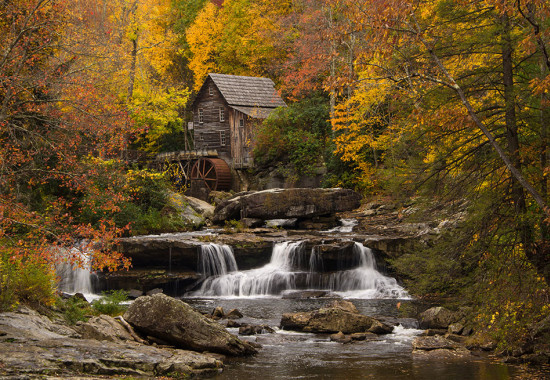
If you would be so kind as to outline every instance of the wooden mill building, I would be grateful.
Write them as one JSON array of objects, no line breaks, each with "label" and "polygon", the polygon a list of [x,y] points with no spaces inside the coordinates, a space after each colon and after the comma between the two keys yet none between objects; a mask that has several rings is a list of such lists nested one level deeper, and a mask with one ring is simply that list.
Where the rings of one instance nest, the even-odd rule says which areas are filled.
[{"label": "wooden mill building", "polygon": [[285,107],[286,105],[277,92],[271,79],[259,77],[253,77],[218,74],[209,74],[199,91],[192,105],[193,112],[194,146],[196,150],[217,151],[218,157],[222,159],[232,168],[237,169],[249,167],[253,164],[252,151],[256,125],[266,118],[278,107]]}]

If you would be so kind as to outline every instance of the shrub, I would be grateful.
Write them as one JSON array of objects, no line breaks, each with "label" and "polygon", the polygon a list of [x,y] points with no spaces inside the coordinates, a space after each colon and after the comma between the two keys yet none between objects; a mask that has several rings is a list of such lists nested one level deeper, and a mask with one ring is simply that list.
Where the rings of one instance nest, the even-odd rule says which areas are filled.
[{"label": "shrub", "polygon": [[314,97],[309,99],[304,99],[285,108],[281,108],[272,113],[257,130],[253,153],[255,161],[259,166],[269,166],[273,164],[280,166],[291,165],[298,175],[304,175],[313,174],[315,167],[324,162],[323,152],[331,129],[329,122],[328,100],[322,97]]},{"label": "shrub", "polygon": [[115,316],[122,314],[126,309],[126,305],[122,304],[124,302],[128,300],[128,293],[123,290],[112,290],[114,291],[102,292],[103,297],[92,302],[92,306],[95,311],[99,313],[108,315]]},{"label": "shrub", "polygon": [[9,248],[1,252],[0,263],[0,310],[8,310],[12,309],[21,303],[35,305],[52,306],[55,300],[55,292],[54,287],[55,275],[52,267],[39,256],[31,253],[27,256],[23,257],[10,254]]},{"label": "shrub", "polygon": [[229,233],[227,234],[238,232],[242,232],[246,230],[246,226],[244,225],[242,221],[234,220],[228,220],[230,221],[225,221],[224,227],[223,228],[225,233]]},{"label": "shrub", "polygon": [[[171,186],[164,173],[143,169],[132,169],[125,171],[121,164],[113,161],[103,161],[96,159],[89,162],[90,170],[95,173],[95,184],[98,190],[92,194],[87,194],[76,201],[81,205],[80,222],[97,226],[101,221],[108,220],[114,221],[116,227],[121,228],[128,226],[132,234],[142,234],[177,231],[188,227],[168,205],[168,199]],[[117,193],[115,199],[108,194]]]},{"label": "shrub", "polygon": [[78,321],[87,321],[87,316],[93,313],[93,311],[88,302],[78,297],[72,297],[64,301],[60,301],[58,304],[59,309],[61,309],[64,319],[71,325],[75,325]]}]

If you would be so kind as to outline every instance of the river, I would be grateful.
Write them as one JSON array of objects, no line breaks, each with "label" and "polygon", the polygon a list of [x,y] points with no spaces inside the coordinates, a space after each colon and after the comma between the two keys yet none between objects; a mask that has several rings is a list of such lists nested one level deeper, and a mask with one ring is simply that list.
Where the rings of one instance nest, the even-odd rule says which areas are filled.
[{"label": "river", "polygon": [[[421,332],[416,321],[402,317],[404,308],[416,306],[416,302],[396,280],[378,271],[373,251],[356,242],[352,254],[342,259],[337,271],[327,271],[323,269],[322,257],[315,251],[307,252],[301,241],[275,243],[270,263],[262,267],[242,271],[238,269],[231,247],[209,243],[203,244],[198,267],[204,278],[201,285],[181,298],[202,312],[209,313],[220,305],[226,312],[236,307],[244,316],[238,323],[270,326],[275,332],[240,338],[261,344],[262,348],[256,356],[242,358],[226,358],[224,371],[215,378],[220,380],[285,379],[328,379],[435,380],[470,379],[475,380],[550,379],[550,372],[540,372],[531,368],[507,365],[491,358],[485,353],[473,353],[465,358],[430,358],[412,353],[412,342]],[[301,298],[287,299],[284,295],[302,289],[324,289],[335,297],[341,297],[352,301],[362,315],[392,317],[397,324],[392,333],[367,340],[343,344],[330,341],[329,335],[292,332],[279,329],[282,313],[317,310],[326,305],[329,299],[317,298]],[[90,275],[73,268],[73,273],[68,277],[68,292],[80,290],[82,278]],[[228,328],[231,333],[238,334],[238,328]]]},{"label": "river", "polygon": [[[209,313],[216,307],[221,306],[226,312],[236,307],[244,316],[238,323],[270,326],[276,332],[240,337],[260,344],[264,347],[253,357],[226,360],[226,368],[216,379],[333,379],[369,379],[402,380],[469,379],[492,380],[544,378],[544,374],[500,363],[481,353],[474,353],[466,358],[429,358],[412,353],[412,340],[421,333],[416,320],[402,317],[401,311],[415,302],[395,280],[378,272],[372,251],[357,242],[354,250],[353,267],[333,273],[323,281],[314,276],[319,263],[314,253],[303,252],[300,242],[290,243],[286,242],[274,245],[271,262],[263,267],[244,271],[237,270],[230,248],[205,246],[202,266],[207,277],[198,291],[190,293],[182,299],[202,312]],[[345,298],[353,302],[360,313],[370,316],[392,317],[397,324],[392,334],[381,335],[373,339],[345,344],[332,342],[327,334],[300,333],[278,329],[283,313],[318,310],[330,300],[317,298],[301,298],[289,299],[281,296],[299,289],[300,285],[306,288],[326,289],[336,296]],[[306,271],[295,269],[303,266],[305,261],[310,268]],[[238,334],[238,328],[229,328],[230,333]]]},{"label": "river", "polygon": [[[225,360],[226,366],[222,374],[215,378],[222,380],[264,379],[337,379],[425,380],[464,380],[468,379],[492,380],[544,378],[544,374],[538,374],[533,371],[500,363],[491,359],[484,354],[474,355],[466,359],[424,359],[412,354],[412,339],[423,331],[398,325],[392,334],[380,336],[374,340],[344,344],[331,342],[328,335],[291,332],[277,329],[275,333],[240,338],[260,343],[263,347],[258,354],[252,357]],[[203,312],[210,312],[217,306],[222,306],[226,311],[236,307],[246,316],[238,322],[256,324],[265,324],[275,327],[279,325],[282,314],[288,312],[316,310],[328,301],[319,299],[283,299],[279,297],[244,298],[188,298],[184,300]],[[398,301],[403,305],[407,302],[394,299],[350,299],[362,314],[393,316],[399,316]],[[239,329],[228,329],[237,335]]]}]

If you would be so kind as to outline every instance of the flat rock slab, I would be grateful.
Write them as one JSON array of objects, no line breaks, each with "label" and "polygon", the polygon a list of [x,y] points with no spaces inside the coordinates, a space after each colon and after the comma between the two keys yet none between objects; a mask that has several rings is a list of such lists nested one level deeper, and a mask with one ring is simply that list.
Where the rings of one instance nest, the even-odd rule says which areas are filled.
[{"label": "flat rock slab", "polygon": [[333,189],[307,188],[297,188],[293,189],[272,189],[255,192],[241,193],[220,203],[215,210],[213,220],[216,224],[229,220],[239,220],[243,218],[249,218],[265,220],[300,218],[309,219],[317,216],[330,215],[335,213],[354,210],[360,206],[361,196],[352,190],[337,188]]},{"label": "flat rock slab", "polygon": [[2,340],[19,341],[27,341],[29,340],[36,341],[48,339],[63,339],[67,337],[79,338],[80,336],[76,331],[61,323],[57,323],[42,315],[33,310],[23,307],[17,312],[6,312],[0,314],[0,330],[2,333]]},{"label": "flat rock slab", "polygon": [[61,375],[78,374],[140,376],[151,377],[178,373],[183,376],[197,374],[215,374],[222,370],[222,363],[212,357],[189,351],[164,349],[132,343],[117,343],[84,339],[66,338],[64,339],[47,339],[38,341],[0,342],[0,359],[2,366],[0,373],[4,375],[17,374],[17,375],[28,374]]},{"label": "flat rock slab", "polygon": [[472,353],[461,344],[457,342],[440,335],[436,335],[434,336],[419,336],[415,338],[412,345],[413,347],[413,354],[415,358],[438,359],[456,359],[470,357]]},{"label": "flat rock slab", "polygon": [[458,343],[448,339],[447,340],[444,336],[436,335],[434,336],[420,336],[415,338],[412,345],[414,350],[428,351],[440,349],[454,350],[460,347]]},{"label": "flat rock slab", "polygon": [[[177,374],[181,376],[212,375],[222,371],[223,363],[211,356],[189,351],[154,347],[127,340],[128,336],[119,337],[109,334],[101,339],[121,340],[113,341],[90,339],[83,339],[79,333],[61,321],[55,321],[26,308],[21,308],[18,312],[0,313],[0,377],[11,377],[16,378],[42,376],[58,376],[74,378],[81,376],[131,376],[151,378],[157,376],[164,376]],[[101,317],[89,321],[86,326],[99,326],[103,330],[117,330],[118,326],[114,326],[114,320],[109,317]],[[90,334],[89,329],[84,329],[83,335]],[[124,335],[120,329],[119,334]]]}]

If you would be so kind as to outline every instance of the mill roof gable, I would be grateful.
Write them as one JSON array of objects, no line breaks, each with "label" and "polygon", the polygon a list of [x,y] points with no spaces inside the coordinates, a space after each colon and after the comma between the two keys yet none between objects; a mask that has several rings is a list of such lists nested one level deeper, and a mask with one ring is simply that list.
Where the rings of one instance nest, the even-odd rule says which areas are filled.
[{"label": "mill roof gable", "polygon": [[229,106],[254,117],[261,118],[266,118],[272,110],[278,107],[286,107],[285,103],[279,95],[272,80],[268,78],[230,75],[224,74],[218,74],[210,73],[199,91],[202,92],[210,78]]}]

